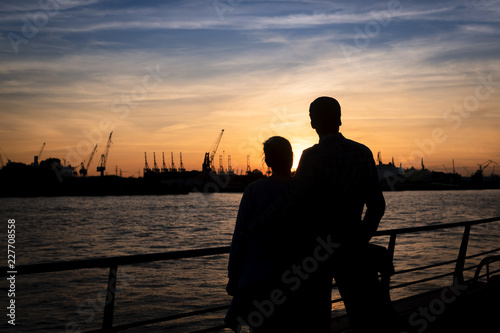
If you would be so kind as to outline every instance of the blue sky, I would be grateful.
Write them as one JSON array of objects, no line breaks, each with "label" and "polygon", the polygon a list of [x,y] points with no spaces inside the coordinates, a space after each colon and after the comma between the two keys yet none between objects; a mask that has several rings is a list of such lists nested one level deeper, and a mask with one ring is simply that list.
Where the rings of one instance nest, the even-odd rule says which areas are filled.
[{"label": "blue sky", "polygon": [[29,163],[45,141],[47,155],[66,159],[74,165],[86,159],[91,148],[99,141],[103,147],[110,130],[115,130],[109,162],[132,175],[143,167],[143,153],[182,152],[187,169],[200,169],[204,153],[211,147],[221,129],[226,129],[220,148],[244,169],[249,154],[256,168],[261,166],[260,143],[271,135],[283,135],[291,140],[296,154],[317,141],[316,134],[310,129],[307,114],[308,105],[316,96],[327,95],[338,98],[343,108],[344,124],[341,130],[346,136],[367,144],[374,152],[381,151],[388,161],[392,156],[405,167],[418,166],[421,155],[435,170],[451,164],[451,158],[470,169],[489,159],[499,162],[500,88],[500,1],[489,1],[145,1],[45,0],[39,1],[3,1],[0,5],[0,101],[0,148],[10,159]]}]

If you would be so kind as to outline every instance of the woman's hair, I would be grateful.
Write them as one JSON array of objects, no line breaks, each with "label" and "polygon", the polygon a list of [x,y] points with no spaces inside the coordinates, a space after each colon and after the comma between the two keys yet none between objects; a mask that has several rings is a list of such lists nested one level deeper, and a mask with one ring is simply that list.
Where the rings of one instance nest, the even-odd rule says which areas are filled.
[{"label": "woman's hair", "polygon": [[265,156],[265,161],[268,166],[272,168],[291,168],[293,161],[293,153],[292,148],[290,142],[286,139],[282,137],[278,136],[271,137],[263,143],[263,148]]}]

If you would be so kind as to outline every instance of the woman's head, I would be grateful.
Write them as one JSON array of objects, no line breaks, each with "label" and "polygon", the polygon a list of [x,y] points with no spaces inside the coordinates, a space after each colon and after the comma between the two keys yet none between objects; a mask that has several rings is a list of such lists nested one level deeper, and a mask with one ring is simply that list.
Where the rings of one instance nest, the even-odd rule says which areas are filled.
[{"label": "woman's head", "polygon": [[266,164],[274,170],[290,170],[292,166],[293,162],[293,153],[292,148],[290,142],[286,139],[282,137],[278,136],[273,136],[264,142],[263,147],[265,156],[265,160]]}]

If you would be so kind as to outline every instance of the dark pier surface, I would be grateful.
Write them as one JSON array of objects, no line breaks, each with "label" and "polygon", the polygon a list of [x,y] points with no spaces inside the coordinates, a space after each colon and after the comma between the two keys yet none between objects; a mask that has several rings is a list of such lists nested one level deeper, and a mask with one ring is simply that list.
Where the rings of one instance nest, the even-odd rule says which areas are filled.
[{"label": "dark pier surface", "polygon": [[[401,299],[394,302],[394,307],[397,313],[397,333],[433,333],[452,332],[459,333],[482,332],[500,332],[500,276],[493,276],[488,283],[471,283],[459,286],[449,286]],[[346,314],[332,318],[332,333],[351,332]]]}]

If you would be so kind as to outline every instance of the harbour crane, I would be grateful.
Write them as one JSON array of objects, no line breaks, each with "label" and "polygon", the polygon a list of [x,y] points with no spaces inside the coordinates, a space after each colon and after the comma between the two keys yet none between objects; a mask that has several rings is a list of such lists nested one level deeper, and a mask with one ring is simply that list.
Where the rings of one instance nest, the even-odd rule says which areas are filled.
[{"label": "harbour crane", "polygon": [[180,164],[179,171],[181,172],[185,172],[186,170],[183,163],[182,158],[182,152],[180,152]]},{"label": "harbour crane", "polygon": [[225,174],[223,166],[223,155],[219,155],[219,169],[218,173],[219,175],[223,175]]},{"label": "harbour crane", "polygon": [[151,171],[148,164],[147,159],[147,154],[145,151],[144,155],[145,153],[145,166],[143,170],[143,173],[144,175]]},{"label": "harbour crane", "polygon": [[46,144],[47,143],[43,143],[41,148],[38,154],[39,155],[34,156],[34,161],[33,165],[38,168],[39,162],[41,159],[41,158],[44,148]]},{"label": "harbour crane", "polygon": [[43,143],[43,144],[38,155],[38,159],[40,160],[45,146],[46,144],[47,143]]},{"label": "harbour crane", "polygon": [[153,152],[154,162],[153,172],[158,173],[159,173],[159,170],[156,160],[155,152]]},{"label": "harbour crane", "polygon": [[250,155],[247,155],[247,167],[246,172],[247,174],[251,173],[250,160]]},{"label": "harbour crane", "polygon": [[[478,163],[479,168],[478,172],[479,171],[482,173],[492,162],[494,165],[498,165],[497,163],[491,160],[489,160],[481,164]],[[484,168],[483,166],[484,164]]]},{"label": "harbour crane", "polygon": [[164,173],[168,171],[168,169],[166,165],[164,152],[162,152],[162,154],[163,162],[161,171]]},{"label": "harbour crane", "polygon": [[223,134],[224,133],[224,129],[223,128],[215,143],[211,151],[212,152],[206,152],[205,154],[204,161],[202,167],[203,172],[209,172],[214,170],[214,168],[213,161],[219,145]]},{"label": "harbour crane", "polygon": [[0,165],[2,168],[5,164],[6,165],[3,160],[1,156],[2,156],[2,154],[4,155],[7,160],[7,164],[10,163],[11,163],[11,161],[7,156],[4,151],[0,149]]},{"label": "harbour crane", "polygon": [[483,171],[491,164],[498,165],[497,163],[491,160],[489,160],[485,162],[480,164],[478,163],[479,168],[472,177],[474,177],[475,180],[481,181],[483,177]]},{"label": "harbour crane", "polygon": [[4,151],[0,149],[0,168],[2,168],[6,165],[2,157],[2,153],[4,155],[7,160],[7,164],[11,162],[10,159],[8,159],[7,155],[3,152]]},{"label": "harbour crane", "polygon": [[234,175],[234,171],[231,164],[231,155],[228,155],[228,164],[227,171],[229,175]]},{"label": "harbour crane", "polygon": [[176,172],[177,170],[174,163],[173,152],[171,152],[171,166],[170,171],[172,172]]},{"label": "harbour crane", "polygon": [[86,161],[81,162],[81,169],[79,170],[80,176],[86,176],[88,172],[86,171],[88,170],[97,149],[98,144],[96,144],[93,150],[90,155],[87,163],[85,167],[84,162]]},{"label": "harbour crane", "polygon": [[100,172],[101,177],[104,176],[104,172],[106,168],[106,165],[109,152],[110,146],[112,142],[111,140],[113,131],[111,132],[109,136],[106,148],[105,153],[102,154],[101,157],[99,166],[97,167],[97,171]]}]

